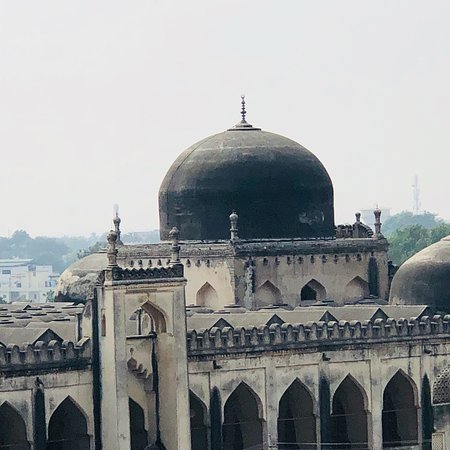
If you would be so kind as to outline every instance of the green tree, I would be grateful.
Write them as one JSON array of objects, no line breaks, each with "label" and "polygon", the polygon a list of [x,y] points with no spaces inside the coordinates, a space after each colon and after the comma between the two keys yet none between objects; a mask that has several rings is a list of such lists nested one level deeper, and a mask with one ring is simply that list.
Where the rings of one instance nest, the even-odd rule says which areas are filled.
[{"label": "green tree", "polygon": [[420,225],[413,225],[394,231],[389,238],[389,242],[390,246],[389,251],[389,256],[395,265],[400,265],[416,253],[428,246],[438,241],[444,237],[450,235],[450,224],[444,223],[443,222],[431,229],[428,229]]},{"label": "green tree", "polygon": [[419,225],[426,229],[430,229],[434,228],[443,223],[442,220],[437,218],[435,214],[428,212],[423,212],[425,213],[415,215],[411,212],[407,211],[403,211],[390,217],[384,222],[382,226],[382,230],[383,234],[387,237],[391,236],[395,231],[406,228],[413,225]]}]

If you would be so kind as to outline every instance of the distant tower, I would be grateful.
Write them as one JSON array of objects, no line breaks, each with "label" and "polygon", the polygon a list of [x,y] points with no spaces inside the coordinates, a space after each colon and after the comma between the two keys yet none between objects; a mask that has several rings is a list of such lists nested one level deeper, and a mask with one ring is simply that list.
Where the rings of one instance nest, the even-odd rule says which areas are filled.
[{"label": "distant tower", "polygon": [[413,214],[415,215],[419,214],[421,205],[420,204],[420,191],[419,184],[418,175],[415,175],[412,187],[413,189]]}]

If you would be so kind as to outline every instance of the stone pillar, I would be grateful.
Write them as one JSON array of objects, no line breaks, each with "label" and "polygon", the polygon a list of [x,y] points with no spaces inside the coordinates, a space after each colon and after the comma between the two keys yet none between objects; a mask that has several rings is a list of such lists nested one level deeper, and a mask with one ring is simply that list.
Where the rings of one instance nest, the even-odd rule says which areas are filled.
[{"label": "stone pillar", "polygon": [[268,449],[274,448],[278,440],[278,404],[279,398],[277,390],[277,385],[276,368],[273,364],[266,367],[266,409],[267,439],[263,440],[268,442]]},{"label": "stone pillar", "polygon": [[372,430],[369,429],[369,447],[371,440],[373,450],[383,450],[382,421],[383,399],[383,382],[382,365],[375,351],[371,351],[370,358],[371,362],[370,367],[371,389],[369,394],[371,395],[371,408]]},{"label": "stone pillar", "polygon": [[184,284],[171,292],[167,292],[158,303],[168,319],[166,332],[158,334],[156,344],[159,386],[159,423],[161,440],[167,450],[187,450],[191,449],[190,428],[190,416],[187,360],[186,337],[186,329]]},{"label": "stone pillar", "polygon": [[129,450],[131,445],[129,411],[129,402],[127,382],[128,373],[127,360],[126,337],[125,296],[125,286],[112,286],[112,281],[107,281],[98,296],[100,319],[96,325],[99,329],[101,386],[102,392],[101,405],[102,441],[103,448],[110,450]]}]

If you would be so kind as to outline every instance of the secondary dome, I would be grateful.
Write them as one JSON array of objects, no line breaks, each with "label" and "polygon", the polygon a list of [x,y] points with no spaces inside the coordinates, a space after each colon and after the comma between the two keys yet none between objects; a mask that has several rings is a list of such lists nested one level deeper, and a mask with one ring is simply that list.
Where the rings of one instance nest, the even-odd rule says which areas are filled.
[{"label": "secondary dome", "polygon": [[253,127],[246,122],[243,113],[243,120],[233,128],[206,138],[190,147],[177,158],[163,180],[159,193],[160,233],[162,240],[168,240],[170,229],[174,226],[178,227],[183,240],[217,240],[230,238],[229,214],[234,210],[239,214],[239,237],[248,239],[257,238],[297,238],[334,237],[333,185],[327,171],[317,157],[304,147],[288,138]]},{"label": "secondary dome", "polygon": [[440,241],[422,250],[405,262],[399,269],[393,279],[390,294],[390,303],[399,304],[417,304],[428,305],[435,308],[438,312],[450,312],[450,235]]}]

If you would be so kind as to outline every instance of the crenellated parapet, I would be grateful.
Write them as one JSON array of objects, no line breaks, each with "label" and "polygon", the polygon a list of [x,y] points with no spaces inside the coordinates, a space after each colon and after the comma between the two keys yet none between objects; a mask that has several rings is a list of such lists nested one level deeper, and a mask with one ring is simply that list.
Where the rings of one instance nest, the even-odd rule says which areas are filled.
[{"label": "crenellated parapet", "polygon": [[61,370],[72,370],[83,369],[89,366],[91,362],[91,346],[89,338],[84,338],[76,343],[69,341],[58,342],[54,340],[48,342],[38,341],[34,344],[24,343],[21,345],[11,344],[5,347],[0,347],[0,373],[4,374],[20,375],[26,372]]},{"label": "crenellated parapet", "polygon": [[184,274],[183,265],[181,264],[173,264],[175,265],[168,266],[140,268],[124,268],[117,266],[113,267],[110,271],[105,271],[105,279],[109,281],[127,282],[157,280],[165,279],[182,278]]},{"label": "crenellated parapet", "polygon": [[291,324],[287,323],[266,325],[249,328],[216,327],[209,329],[188,331],[187,337],[188,355],[192,357],[220,354],[246,353],[283,350],[323,346],[335,346],[350,345],[365,342],[369,343],[410,340],[425,338],[428,340],[433,337],[448,337],[450,333],[450,315],[437,315],[432,317],[425,316],[419,319],[377,319],[373,321],[350,321],[310,322],[303,324]]}]

